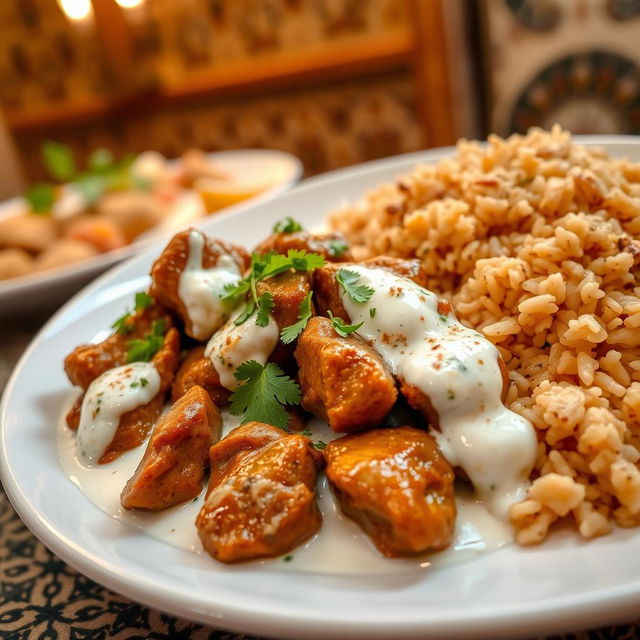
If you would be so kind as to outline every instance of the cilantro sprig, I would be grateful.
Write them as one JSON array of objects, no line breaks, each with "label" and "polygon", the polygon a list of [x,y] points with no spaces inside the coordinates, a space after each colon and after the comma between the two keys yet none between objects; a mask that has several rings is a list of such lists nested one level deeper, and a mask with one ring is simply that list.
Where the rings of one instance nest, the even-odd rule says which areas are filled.
[{"label": "cilantro sprig", "polygon": [[305,328],[312,314],[311,305],[311,300],[313,292],[309,291],[299,305],[298,318],[297,322],[282,329],[280,336],[281,339],[284,344],[290,344],[300,335]]},{"label": "cilantro sprig", "polygon": [[335,317],[330,309],[328,311],[328,315],[331,320],[332,326],[335,332],[342,337],[346,338],[352,333],[356,331],[362,326],[363,322],[356,324],[348,324],[343,321],[340,317]]},{"label": "cilantro sprig", "polygon": [[363,303],[368,301],[374,293],[374,289],[367,285],[357,283],[360,277],[359,273],[343,268],[338,270],[335,277],[342,290],[356,303]]},{"label": "cilantro sprig", "polygon": [[150,361],[162,346],[166,325],[164,318],[160,318],[153,321],[151,330],[144,338],[131,340],[127,344],[128,349],[127,358],[127,363],[138,361]]},{"label": "cilantro sprig", "polygon": [[329,243],[329,252],[331,256],[337,258],[341,257],[344,253],[348,251],[349,247],[345,241],[341,240],[334,240]]},{"label": "cilantro sprig", "polygon": [[133,313],[150,306],[154,303],[154,299],[145,291],[135,293],[134,304],[134,312],[128,310],[120,317],[112,323],[111,328],[115,329],[117,333],[124,335],[133,332],[133,327],[129,320],[132,316]]},{"label": "cilantro sprig", "polygon": [[298,384],[285,374],[281,368],[274,363],[268,363],[264,366],[253,359],[242,363],[234,374],[237,380],[245,382],[231,395],[231,402],[230,411],[232,415],[243,415],[242,424],[252,421],[263,422],[285,430],[290,419],[284,408],[287,405],[298,405],[301,398],[301,390]]},{"label": "cilantro sprig", "polygon": [[275,233],[291,233],[301,231],[304,229],[300,223],[290,216],[288,216],[282,220],[278,221],[273,227],[272,232]]},{"label": "cilantro sprig", "polygon": [[239,326],[256,314],[256,324],[267,327],[269,314],[274,309],[274,301],[271,292],[264,292],[258,296],[257,286],[259,282],[291,270],[309,272],[324,265],[325,261],[321,255],[301,250],[289,250],[286,256],[272,252],[263,255],[253,254],[251,258],[251,264],[248,275],[236,283],[226,285],[221,299],[236,305],[245,298],[245,306],[234,322]]}]

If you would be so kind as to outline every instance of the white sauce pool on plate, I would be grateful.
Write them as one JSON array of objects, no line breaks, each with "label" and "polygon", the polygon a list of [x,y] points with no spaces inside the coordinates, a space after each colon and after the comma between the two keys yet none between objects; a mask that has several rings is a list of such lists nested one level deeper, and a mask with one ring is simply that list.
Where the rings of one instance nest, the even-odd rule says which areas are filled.
[{"label": "white sauce pool on plate", "polygon": [[90,466],[97,463],[113,439],[122,415],[151,401],[159,393],[161,381],[159,373],[151,362],[134,362],[107,371],[94,380],[87,389],[82,403],[79,427],[77,432],[76,445],[78,456],[84,464]]},{"label": "white sauce pool on plate", "polygon": [[208,269],[202,268],[205,242],[205,237],[202,232],[192,229],[189,233],[189,253],[186,265],[179,278],[178,294],[183,303],[192,326],[192,335],[199,340],[205,340],[229,318],[230,306],[221,299],[226,285],[235,284],[241,279],[241,272],[234,258],[229,255],[221,255],[216,266]]},{"label": "white sauce pool on plate", "polygon": [[[387,559],[380,554],[358,525],[343,515],[334,500],[325,477],[321,476],[318,485],[318,503],[324,519],[319,533],[301,546],[290,552],[294,559],[285,563],[282,558],[251,562],[251,568],[314,573],[352,575],[413,573],[466,561],[480,554],[503,546],[512,540],[511,530],[505,523],[491,516],[483,505],[467,494],[457,495],[458,513],[454,543],[447,551],[410,558]],[[138,529],[142,535],[148,535],[172,546],[202,555],[203,570],[215,571],[220,565],[203,552],[194,522],[204,502],[204,491],[196,500],[156,513],[123,510],[120,504],[120,494],[128,479],[133,475],[144,452],[146,444],[127,452],[111,463],[87,469],[78,458],[75,448],[75,435],[66,426],[63,413],[57,428],[58,455],[64,473],[99,509],[126,525],[122,531],[123,538],[131,535],[130,526]],[[327,425],[314,419],[308,426],[314,434],[313,439],[328,441],[334,438]],[[223,412],[224,435],[237,425],[240,419]]]},{"label": "white sauce pool on plate", "polygon": [[479,333],[460,324],[451,313],[438,313],[438,296],[387,270],[351,264],[348,270],[359,274],[358,285],[368,285],[375,291],[366,303],[355,303],[343,290],[342,300],[352,323],[363,323],[356,333],[372,344],[398,378],[428,396],[439,417],[439,431],[432,428],[432,434],[451,465],[461,467],[467,474],[479,496],[495,516],[506,518],[509,505],[524,498],[529,485],[528,478],[535,461],[537,442],[533,426],[524,418],[504,407],[501,401],[503,383],[497,348]]},{"label": "white sauce pool on plate", "polygon": [[241,364],[248,360],[255,360],[264,366],[278,342],[279,336],[279,327],[271,315],[268,316],[268,324],[264,327],[257,325],[255,314],[239,326],[235,324],[235,319],[243,312],[240,308],[231,317],[224,326],[211,337],[205,349],[205,356],[210,359],[220,378],[221,385],[234,392],[242,383],[235,378],[234,373]]}]

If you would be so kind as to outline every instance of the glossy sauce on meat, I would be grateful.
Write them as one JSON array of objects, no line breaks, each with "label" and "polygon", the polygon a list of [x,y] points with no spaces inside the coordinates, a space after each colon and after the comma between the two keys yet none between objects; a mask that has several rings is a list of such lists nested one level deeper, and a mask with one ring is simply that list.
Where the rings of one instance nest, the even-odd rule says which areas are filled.
[{"label": "glossy sauce on meat", "polygon": [[205,238],[202,232],[193,229],[189,231],[188,243],[189,251],[186,265],[179,278],[178,295],[182,301],[191,324],[191,330],[193,337],[199,340],[205,340],[218,328],[225,322],[229,315],[228,305],[221,299],[226,284],[236,284],[241,278],[240,270],[234,258],[229,255],[220,255],[216,266],[207,269],[203,268],[203,254],[205,243]]},{"label": "glossy sauce on meat", "polygon": [[133,363],[110,369],[94,380],[86,391],[82,404],[76,443],[78,455],[85,464],[92,465],[98,462],[115,436],[121,418],[124,414],[150,402],[160,392],[161,382],[160,375],[152,362],[134,362]]},{"label": "glossy sauce on meat", "polygon": [[263,327],[256,324],[255,314],[239,326],[235,324],[235,320],[242,312],[240,308],[231,317],[222,328],[211,337],[205,349],[205,356],[209,358],[219,376],[221,385],[228,390],[235,390],[242,383],[233,376],[238,367],[246,360],[254,360],[264,365],[278,342],[279,336],[279,328],[273,317],[269,315],[267,327]]},{"label": "glossy sauce on meat", "polygon": [[356,303],[343,291],[342,301],[351,321],[363,325],[356,331],[382,355],[402,384],[425,395],[438,416],[439,425],[432,432],[448,461],[464,470],[482,499],[494,513],[506,516],[507,506],[524,498],[528,485],[528,477],[535,461],[537,441],[533,427],[527,420],[502,405],[503,378],[498,351],[495,346],[479,333],[460,324],[448,308],[443,309],[436,295],[386,270],[351,264],[348,269],[359,274],[358,284],[371,286],[375,292],[366,303]]}]

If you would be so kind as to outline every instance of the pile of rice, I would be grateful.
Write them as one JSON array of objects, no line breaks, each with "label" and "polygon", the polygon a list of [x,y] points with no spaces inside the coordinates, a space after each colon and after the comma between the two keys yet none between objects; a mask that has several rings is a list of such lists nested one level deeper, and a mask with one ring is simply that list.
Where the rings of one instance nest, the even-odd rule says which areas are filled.
[{"label": "pile of rice", "polygon": [[571,520],[585,539],[609,533],[614,522],[626,528],[640,525],[640,215],[640,164],[609,157],[602,151],[573,144],[570,134],[557,126],[550,132],[532,129],[526,136],[490,137],[486,147],[464,141],[458,144],[457,156],[430,166],[419,166],[409,174],[368,194],[361,202],[331,214],[330,226],[347,234],[359,259],[381,254],[422,259],[429,276],[429,288],[450,299],[459,320],[480,331],[496,344],[510,372],[511,384],[506,404],[535,424],[540,444],[528,499],[511,507],[510,515],[519,544],[542,542],[554,522]]}]

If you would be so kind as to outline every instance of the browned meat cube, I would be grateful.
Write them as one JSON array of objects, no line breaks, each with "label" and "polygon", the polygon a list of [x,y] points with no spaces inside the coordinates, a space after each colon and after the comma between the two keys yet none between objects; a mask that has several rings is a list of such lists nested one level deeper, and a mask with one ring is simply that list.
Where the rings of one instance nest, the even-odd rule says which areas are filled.
[{"label": "browned meat cube", "polygon": [[352,259],[345,236],[338,232],[318,235],[303,231],[288,233],[274,233],[255,248],[255,252],[261,254],[272,252],[286,255],[289,250],[305,250],[310,253],[316,253],[322,255],[327,261],[338,262],[348,261]]},{"label": "browned meat cube", "polygon": [[[407,384],[405,380],[400,380],[400,391],[412,408],[421,413],[432,428],[439,430],[439,417],[438,413],[433,406],[429,397],[417,387]],[[502,387],[501,400],[504,402],[508,393],[510,382],[508,371],[504,362],[498,353],[498,362],[502,377]]]},{"label": "browned meat cube", "polygon": [[454,473],[438,449],[435,442],[426,432],[410,427],[371,430],[364,433],[345,436],[331,442],[324,451],[327,464],[326,473],[332,489],[345,514],[356,521],[371,538],[379,550],[388,557],[415,554],[429,550],[439,550],[448,547],[453,540],[456,512],[454,496]]},{"label": "browned meat cube", "polygon": [[204,355],[205,346],[198,346],[190,351],[177,372],[172,389],[172,402],[176,402],[180,398],[195,385],[202,387],[209,395],[212,401],[218,406],[224,406],[228,403],[231,392],[222,386],[218,373],[209,358]]},{"label": "browned meat cube", "polygon": [[[177,314],[184,323],[186,334],[199,340],[206,340],[217,327],[208,332],[208,327],[194,327],[193,321],[188,312],[186,304],[179,295],[180,277],[187,267],[190,251],[190,233],[203,234],[193,230],[185,230],[175,235],[170,241],[158,259],[154,262],[151,272],[152,282],[150,292],[153,297]],[[202,258],[198,268],[209,269],[218,266],[222,257],[227,255],[242,273],[248,267],[250,259],[247,253],[243,248],[204,236]],[[196,303],[202,304],[202,290],[197,295]],[[218,294],[211,289],[211,296],[218,298]],[[206,315],[201,308],[200,315]]]},{"label": "browned meat cube", "polygon": [[[272,313],[274,319],[281,330],[297,322],[301,302],[305,299],[311,288],[309,275],[306,273],[290,271],[278,275],[258,283],[257,288],[258,295],[268,291],[273,295],[274,307]],[[269,360],[277,363],[289,371],[293,362],[294,343],[288,344],[279,341],[271,355]]]},{"label": "browned meat cube", "polygon": [[125,329],[120,332],[115,332],[108,338],[101,343],[84,345],[79,346],[65,358],[64,367],[67,375],[72,384],[79,386],[86,390],[93,380],[108,370],[127,363],[128,342],[137,339],[142,339],[152,331],[152,326],[154,322],[161,319],[167,329],[173,325],[172,319],[165,308],[158,304],[154,304],[146,308],[141,309],[126,319],[124,323]]},{"label": "browned meat cube", "polygon": [[209,448],[220,439],[222,423],[219,411],[203,388],[193,385],[170,409],[158,422],[150,438],[144,455],[133,476],[127,483],[121,494],[121,503],[124,509],[160,510],[186,501],[199,495],[203,487],[206,471],[209,465]]},{"label": "browned meat cube", "polygon": [[285,554],[318,531],[322,521],[315,499],[316,471],[322,461],[322,456],[313,448],[309,439],[300,435],[291,435],[267,424],[252,422],[235,429],[210,450],[211,475],[207,499],[196,520],[199,535],[205,549],[220,562],[231,563]]},{"label": "browned meat cube", "polygon": [[[123,414],[120,418],[114,437],[98,461],[103,464],[113,461],[124,452],[140,445],[145,439],[162,412],[167,392],[170,388],[179,362],[180,348],[180,337],[176,328],[172,328],[165,334],[163,344],[151,361],[154,365],[160,377],[160,389],[154,398],[148,403]],[[80,413],[83,397],[80,396],[67,416],[67,423],[70,428],[77,429],[80,421]]]},{"label": "browned meat cube", "polygon": [[355,335],[344,338],[336,334],[329,319],[318,316],[310,319],[299,339],[295,355],[299,368],[300,385],[303,393],[302,407],[327,421],[333,430],[339,432],[349,432],[377,426],[393,406],[397,398],[395,382],[387,366],[373,348]]},{"label": "browned meat cube", "polygon": [[[338,270],[342,268],[349,269],[349,263],[341,264],[327,264],[323,267],[316,269],[313,273],[313,281],[312,285],[317,311],[320,315],[327,315],[327,311],[331,310],[334,315],[348,322],[350,321],[342,303],[341,292],[335,277]],[[426,286],[426,276],[420,260],[416,259],[407,260],[381,256],[361,262],[360,265],[387,269],[398,275],[412,280],[422,287]]]}]

